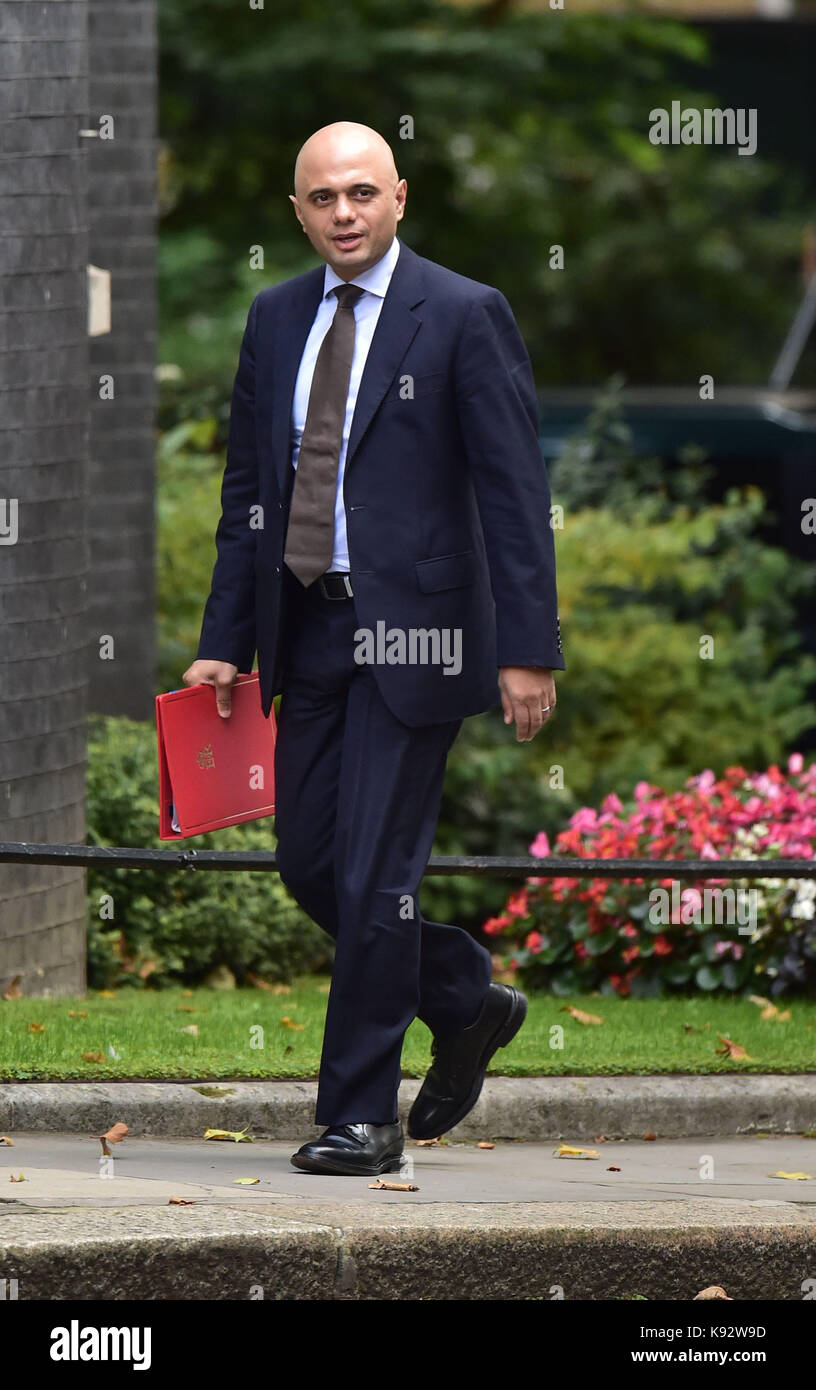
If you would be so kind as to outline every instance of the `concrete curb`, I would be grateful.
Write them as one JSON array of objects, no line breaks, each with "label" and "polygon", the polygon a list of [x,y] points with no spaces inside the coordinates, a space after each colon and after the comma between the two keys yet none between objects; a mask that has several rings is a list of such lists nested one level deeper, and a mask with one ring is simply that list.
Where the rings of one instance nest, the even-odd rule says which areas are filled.
[{"label": "concrete curb", "polygon": [[32,1211],[4,1216],[0,1236],[0,1264],[5,1276],[17,1280],[19,1299],[348,1300],[540,1300],[691,1299],[705,1286],[721,1284],[733,1299],[802,1300],[813,1263],[814,1222],[808,1211],[775,1204],[772,1209],[731,1202],[711,1204],[684,1201],[665,1203],[577,1203],[457,1206],[445,1203],[375,1210],[359,1204],[304,1203],[295,1220],[289,1203],[246,1209],[120,1207],[57,1213]]},{"label": "concrete curb", "polygon": [[[796,1075],[545,1077],[526,1078],[488,1077],[476,1108],[450,1135],[455,1139],[501,1138],[532,1141],[556,1139],[641,1138],[646,1131],[664,1138],[723,1137],[761,1132],[797,1133],[816,1128],[816,1072]],[[0,1133],[17,1131],[100,1134],[117,1121],[126,1122],[132,1135],[195,1138],[207,1127],[238,1129],[248,1126],[255,1137],[303,1141],[323,1129],[314,1125],[316,1081],[204,1082],[195,1083],[155,1082],[10,1083],[0,1084]],[[400,1112],[404,1121],[421,1082],[406,1079],[400,1087]]]}]

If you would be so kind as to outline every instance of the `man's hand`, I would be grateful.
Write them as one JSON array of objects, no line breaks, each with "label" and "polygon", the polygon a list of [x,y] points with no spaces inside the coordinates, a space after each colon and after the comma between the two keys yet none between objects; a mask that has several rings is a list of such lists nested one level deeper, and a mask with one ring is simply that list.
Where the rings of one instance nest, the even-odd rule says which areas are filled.
[{"label": "man's hand", "polygon": [[231,716],[231,688],[238,671],[238,667],[230,663],[206,659],[196,659],[184,673],[182,679],[187,686],[203,683],[214,685],[216,692],[216,704],[219,715],[225,719]]},{"label": "man's hand", "polygon": [[554,679],[550,668],[528,667],[504,667],[499,669],[499,684],[505,725],[515,721],[517,732],[517,741],[530,741],[553,714],[556,704],[556,692]]}]

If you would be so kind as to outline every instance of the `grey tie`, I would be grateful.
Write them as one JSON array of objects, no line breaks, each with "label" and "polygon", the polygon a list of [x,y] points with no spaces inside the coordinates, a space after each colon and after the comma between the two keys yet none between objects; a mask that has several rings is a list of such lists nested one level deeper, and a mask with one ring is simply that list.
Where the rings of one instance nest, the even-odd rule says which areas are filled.
[{"label": "grey tie", "polygon": [[310,391],[306,420],[298,457],[284,556],[285,563],[305,587],[329,569],[334,549],[334,520],[338,470],[355,339],[354,305],[364,292],[362,288],[345,284],[333,288],[338,303],[331,325],[322,342],[316,362]]}]

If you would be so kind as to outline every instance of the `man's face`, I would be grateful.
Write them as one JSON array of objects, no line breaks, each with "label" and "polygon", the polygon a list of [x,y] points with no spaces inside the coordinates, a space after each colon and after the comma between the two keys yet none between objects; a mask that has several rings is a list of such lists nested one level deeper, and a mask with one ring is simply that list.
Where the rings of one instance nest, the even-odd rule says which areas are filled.
[{"label": "man's face", "polygon": [[379,260],[390,246],[404,211],[407,184],[405,180],[396,181],[382,158],[357,152],[353,157],[344,156],[340,151],[329,149],[308,154],[298,171],[297,194],[289,196],[315,250],[344,281],[352,280]]}]

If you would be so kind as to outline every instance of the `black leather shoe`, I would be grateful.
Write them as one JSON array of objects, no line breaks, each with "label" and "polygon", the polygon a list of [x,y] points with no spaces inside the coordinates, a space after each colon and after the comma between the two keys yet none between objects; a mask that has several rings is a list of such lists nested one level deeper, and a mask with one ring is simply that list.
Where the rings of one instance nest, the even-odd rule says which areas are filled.
[{"label": "black leather shoe", "polygon": [[392,1124],[351,1123],[327,1128],[320,1137],[303,1145],[291,1158],[292,1165],[305,1171],[340,1175],[375,1176],[400,1169],[404,1143],[403,1125],[398,1121]]},{"label": "black leather shoe", "polygon": [[445,1133],[461,1121],[475,1105],[481,1092],[487,1067],[497,1048],[507,1045],[519,1030],[526,1016],[527,999],[518,989],[495,982],[491,982],[480,1015],[472,1025],[454,1034],[432,1038],[433,1062],[408,1116],[408,1134],[415,1139],[430,1139]]}]

